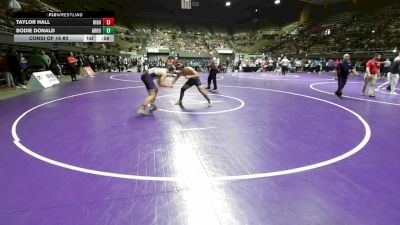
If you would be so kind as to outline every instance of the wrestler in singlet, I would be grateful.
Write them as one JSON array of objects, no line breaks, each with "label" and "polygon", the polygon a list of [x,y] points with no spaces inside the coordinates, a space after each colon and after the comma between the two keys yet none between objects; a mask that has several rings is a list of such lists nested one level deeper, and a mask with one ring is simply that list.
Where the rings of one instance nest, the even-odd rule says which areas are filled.
[{"label": "wrestler in singlet", "polygon": [[160,87],[170,88],[172,86],[165,83],[165,78],[167,77],[168,73],[168,69],[162,68],[152,68],[142,74],[141,79],[145,86],[148,92],[148,96],[147,97],[142,105],[138,110],[138,114],[143,115],[149,115],[149,111],[150,112],[157,110],[157,108],[155,104],[154,105],[158,91],[158,89],[154,81],[156,79],[158,79],[158,83]]}]

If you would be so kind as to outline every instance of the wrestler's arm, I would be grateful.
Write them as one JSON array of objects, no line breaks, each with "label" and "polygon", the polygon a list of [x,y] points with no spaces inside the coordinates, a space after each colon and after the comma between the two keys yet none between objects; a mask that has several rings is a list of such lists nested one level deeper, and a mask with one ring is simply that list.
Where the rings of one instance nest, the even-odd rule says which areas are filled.
[{"label": "wrestler's arm", "polygon": [[171,85],[174,85],[180,77],[182,75],[177,74],[179,75],[176,75],[172,81]]},{"label": "wrestler's arm", "polygon": [[167,76],[167,75],[166,71],[164,74],[163,72],[158,82],[158,83],[160,87],[164,87],[168,88],[173,86],[170,85],[165,83],[165,80]]}]

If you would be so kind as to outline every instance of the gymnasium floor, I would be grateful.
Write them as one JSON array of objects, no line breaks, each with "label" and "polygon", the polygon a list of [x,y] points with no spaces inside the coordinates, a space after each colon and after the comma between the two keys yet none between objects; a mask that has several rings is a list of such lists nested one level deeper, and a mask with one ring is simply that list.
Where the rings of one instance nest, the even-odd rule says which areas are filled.
[{"label": "gymnasium floor", "polygon": [[[186,94],[183,108],[175,105],[183,79],[172,89],[160,89],[157,103],[159,110],[149,117],[138,117],[135,112],[147,94],[137,73],[104,73],[91,78],[7,99],[0,102],[0,194],[0,225],[39,224],[63,225],[124,224],[185,224],[190,225],[231,224],[312,225],[316,224],[385,225],[400,223],[400,144],[400,97],[379,92],[374,100],[360,96],[362,78],[351,78],[345,90],[346,99],[341,100],[331,94],[336,89],[336,83],[330,75],[290,74],[284,78],[268,74],[219,74],[219,92],[211,95],[214,106],[209,108],[201,95],[193,88]],[[203,73],[202,81],[208,77]]]}]

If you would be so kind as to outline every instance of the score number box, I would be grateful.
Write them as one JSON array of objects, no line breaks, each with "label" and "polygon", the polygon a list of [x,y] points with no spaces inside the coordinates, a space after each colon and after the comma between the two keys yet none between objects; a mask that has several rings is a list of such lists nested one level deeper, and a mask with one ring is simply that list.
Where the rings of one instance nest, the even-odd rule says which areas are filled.
[{"label": "score number box", "polygon": [[115,23],[115,19],[113,18],[103,18],[103,24],[101,25],[106,26],[113,26]]},{"label": "score number box", "polygon": [[103,29],[103,34],[114,34],[114,27],[106,26],[104,26]]}]

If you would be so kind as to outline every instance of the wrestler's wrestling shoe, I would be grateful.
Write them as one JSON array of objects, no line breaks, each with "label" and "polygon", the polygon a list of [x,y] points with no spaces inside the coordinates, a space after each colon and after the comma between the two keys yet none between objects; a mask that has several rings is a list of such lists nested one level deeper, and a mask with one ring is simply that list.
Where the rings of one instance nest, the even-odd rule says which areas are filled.
[{"label": "wrestler's wrestling shoe", "polygon": [[149,114],[149,112],[147,111],[145,106],[142,106],[138,109],[137,113],[140,115],[144,116],[148,116]]},{"label": "wrestler's wrestling shoe", "polygon": [[156,105],[155,104],[151,104],[150,107],[150,111],[156,111],[158,109]]}]

